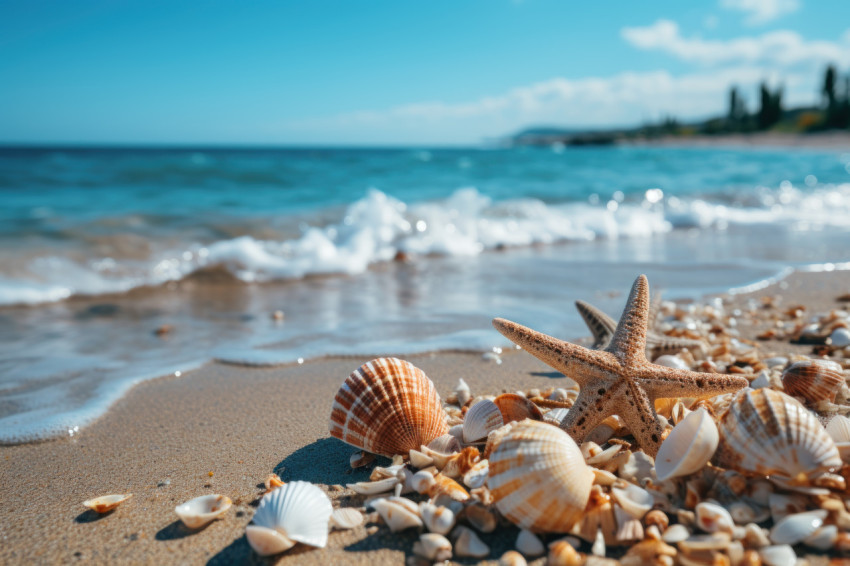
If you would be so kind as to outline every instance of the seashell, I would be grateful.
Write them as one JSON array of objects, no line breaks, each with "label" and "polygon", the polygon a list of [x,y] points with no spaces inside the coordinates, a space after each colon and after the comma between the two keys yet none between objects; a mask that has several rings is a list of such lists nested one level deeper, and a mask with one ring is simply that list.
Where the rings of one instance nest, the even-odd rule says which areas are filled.
[{"label": "seashell", "polygon": [[423,526],[423,523],[418,514],[418,509],[414,511],[410,509],[402,502],[402,498],[381,498],[372,501],[370,504],[379,514],[392,532],[396,532],[410,528]]},{"label": "seashell", "polygon": [[409,452],[410,463],[414,468],[421,469],[425,468],[434,464],[434,459],[429,455],[419,450],[414,449]]},{"label": "seashell", "polygon": [[842,460],[846,463],[850,463],[850,419],[842,415],[836,415],[828,422],[825,428],[826,432],[832,437],[835,442],[836,447]]},{"label": "seashell", "polygon": [[839,390],[846,382],[840,365],[834,362],[815,360],[805,360],[794,363],[784,371],[781,378],[785,392],[789,395],[803,398],[812,404],[822,400],[834,401]]},{"label": "seashell", "polygon": [[659,530],[659,532],[665,531],[669,525],[669,517],[665,512],[659,509],[652,509],[644,517],[644,522],[647,527],[656,526]]},{"label": "seashell", "polygon": [[760,548],[758,552],[764,566],[794,566],[797,562],[797,558],[793,548],[789,545],[776,545]]},{"label": "seashell", "polygon": [[100,514],[104,514],[113,510],[124,501],[132,497],[132,494],[113,494],[97,497],[83,502],[84,506]]},{"label": "seashell", "polygon": [[434,475],[426,471],[422,470],[413,474],[411,481],[411,487],[418,493],[423,494],[429,492],[435,483]]},{"label": "seashell", "polygon": [[436,497],[440,495],[445,495],[454,500],[462,502],[468,500],[470,496],[466,489],[451,478],[441,474],[435,476],[435,483],[430,489],[428,493],[430,497]]},{"label": "seashell", "polygon": [[748,548],[761,548],[771,545],[766,530],[754,523],[750,523],[744,526],[744,535],[741,539]]},{"label": "seashell", "polygon": [[704,531],[709,533],[724,532],[731,533],[735,526],[734,522],[729,512],[724,508],[717,504],[709,502],[701,502],[695,507],[696,521],[696,525]]},{"label": "seashell", "polygon": [[801,404],[785,394],[766,388],[753,391],[742,390],[720,419],[719,427],[720,441],[714,460],[718,466],[742,472],[768,476],[775,474],[794,479],[801,475],[810,478],[842,466],[836,445],[813,414]]},{"label": "seashell", "polygon": [[774,525],[770,532],[770,540],[775,544],[787,544],[794,545],[803,541],[821,527],[828,513],[826,510],[821,509],[819,510],[793,514],[786,516]]},{"label": "seashell", "polygon": [[285,551],[297,542],[321,548],[326,545],[328,536],[328,524],[333,511],[332,505],[326,494],[319,488],[307,482],[295,481],[287,484],[269,493],[262,498],[253,518],[253,524],[246,527],[246,536],[251,547],[263,557]]},{"label": "seashell", "polygon": [[465,417],[463,424],[463,441],[468,444],[485,439],[493,431],[499,428],[505,424],[499,407],[492,401],[484,399],[471,406]]},{"label": "seashell", "polygon": [[559,426],[568,413],[569,409],[565,408],[556,408],[549,411],[543,415],[543,420],[552,424]]},{"label": "seashell", "polygon": [[658,481],[664,481],[671,478],[688,475],[703,469],[715,452],[719,441],[719,437],[717,427],[713,419],[703,407],[687,415],[679,424],[675,426],[666,439],[662,443],[655,460],[655,470]]},{"label": "seashell", "polygon": [[391,457],[397,454],[407,455],[411,449],[416,449],[447,433],[448,429],[439,396],[431,380],[419,369],[408,362],[394,358],[379,358],[366,363],[351,374],[337,392],[332,408],[329,427],[331,435],[366,451]]},{"label": "seashell", "polygon": [[413,548],[414,554],[435,562],[440,562],[448,560],[452,557],[452,547],[450,542],[442,535],[435,533],[426,533],[419,536],[420,540],[414,543]]},{"label": "seashell", "polygon": [[353,454],[352,455],[349,462],[352,469],[354,469],[365,466],[371,463],[375,460],[375,455],[371,453],[364,451],[360,451]]},{"label": "seashell", "polygon": [[515,548],[521,553],[526,556],[533,557],[539,556],[544,554],[546,549],[541,540],[533,533],[526,529],[521,529],[516,539]]},{"label": "seashell", "polygon": [[682,369],[689,370],[690,368],[686,362],[683,359],[676,355],[663,355],[654,360],[653,364],[669,367],[675,369]]},{"label": "seashell", "polygon": [[457,556],[466,556],[480,558],[488,556],[490,552],[490,548],[481,540],[473,530],[463,526],[458,526],[453,533],[454,545],[454,551]]},{"label": "seashell", "polygon": [[831,345],[837,348],[843,348],[850,345],[850,332],[847,328],[839,327],[832,331],[829,337]]},{"label": "seashell", "polygon": [[823,525],[803,541],[807,546],[823,551],[831,550],[838,536],[838,527],[835,525]]},{"label": "seashell", "polygon": [[187,528],[194,529],[200,528],[221,516],[232,506],[231,499],[223,495],[211,494],[192,499],[176,507],[175,512]]},{"label": "seashell", "polygon": [[483,505],[474,504],[466,507],[464,511],[464,518],[478,531],[484,533],[489,533],[494,531],[498,523],[498,519],[495,513]]},{"label": "seashell", "polygon": [[605,538],[603,533],[601,529],[598,529],[595,539],[591,547],[591,554],[595,556],[604,557],[606,553],[606,549]]},{"label": "seashell", "polygon": [[267,492],[282,486],[285,484],[277,474],[271,473],[264,481],[264,485]]},{"label": "seashell", "polygon": [[769,506],[773,520],[777,523],[790,514],[806,512],[808,499],[801,495],[792,495],[778,494],[774,493],[769,496]]},{"label": "seashell", "polygon": [[555,388],[547,397],[548,400],[557,401],[567,401],[570,397],[569,392],[564,388]]},{"label": "seashell", "polygon": [[462,449],[460,442],[454,437],[448,434],[445,434],[434,439],[428,443],[427,447],[432,450],[440,453],[449,455],[456,452],[458,452]]},{"label": "seashell", "polygon": [[398,477],[393,476],[381,480],[369,482],[360,482],[352,484],[347,484],[346,487],[353,490],[357,493],[364,495],[375,495],[391,491],[400,481]]},{"label": "seashell", "polygon": [[488,436],[484,451],[481,458],[489,459],[490,455],[497,446],[500,441],[507,435],[516,423],[508,423],[498,429],[491,432]]},{"label": "seashell", "polygon": [[425,526],[429,531],[444,535],[448,534],[455,525],[455,514],[451,509],[441,506],[437,506],[428,502],[421,502],[419,506],[419,511]]},{"label": "seashell", "polygon": [[730,504],[728,508],[730,515],[736,524],[741,525],[745,525],[751,523],[759,523],[770,519],[770,511],[762,507],[757,509],[753,506],[747,503],[737,501]]},{"label": "seashell", "polygon": [[642,519],[647,512],[651,509],[654,503],[654,497],[646,490],[636,485],[628,483],[625,487],[612,487],[611,494],[622,509],[630,516],[635,519]]},{"label": "seashell", "polygon": [[558,532],[568,532],[580,517],[588,500],[594,476],[592,471],[586,464],[577,445],[564,431],[551,425],[537,421],[527,420],[515,424],[508,434],[504,437],[490,456],[490,468],[488,486],[501,513],[520,527],[537,531]]},{"label": "seashell", "polygon": [[478,462],[463,475],[463,483],[471,489],[476,489],[485,485],[489,474],[489,461],[485,459]]},{"label": "seashell", "polygon": [[681,524],[672,524],[664,532],[662,536],[662,540],[667,543],[673,544],[681,542],[687,539],[691,536],[691,533],[685,525]]},{"label": "seashell", "polygon": [[678,544],[680,550],[687,554],[693,554],[702,551],[723,551],[727,550],[731,542],[731,535],[722,531],[710,534],[704,535],[694,535],[683,541]]},{"label": "seashell", "polygon": [[569,542],[563,540],[559,540],[549,544],[549,551],[546,564],[554,566],[579,566],[585,563],[584,559]]},{"label": "seashell", "polygon": [[523,556],[518,552],[513,550],[509,550],[502,555],[499,560],[499,566],[527,566],[527,562]]},{"label": "seashell", "polygon": [[624,448],[623,445],[615,444],[586,459],[586,463],[591,466],[597,467],[601,467],[608,463]]},{"label": "seashell", "polygon": [[364,521],[364,517],[362,513],[356,509],[352,508],[340,508],[333,511],[330,520],[330,525],[334,528],[341,530],[349,530],[361,525]]},{"label": "seashell", "polygon": [[543,415],[541,411],[535,404],[525,397],[520,395],[510,393],[506,393],[496,397],[492,402],[497,405],[501,413],[504,423],[515,422],[527,419],[542,420]]},{"label": "seashell", "polygon": [[458,405],[462,407],[472,398],[471,392],[469,387],[464,380],[460,377],[458,384],[454,390]]},{"label": "seashell", "polygon": [[461,477],[473,467],[480,457],[480,452],[475,446],[468,446],[459,453],[454,455],[447,460],[441,471],[443,475],[453,478],[457,478]]}]

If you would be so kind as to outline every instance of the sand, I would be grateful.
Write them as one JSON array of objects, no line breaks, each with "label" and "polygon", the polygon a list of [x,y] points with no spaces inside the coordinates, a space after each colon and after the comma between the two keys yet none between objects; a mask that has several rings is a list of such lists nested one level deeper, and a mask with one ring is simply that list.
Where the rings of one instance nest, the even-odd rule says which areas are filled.
[{"label": "sand", "polygon": [[[3,506],[0,510],[0,563],[191,564],[277,563],[286,564],[400,564],[410,554],[415,532],[391,535],[385,527],[370,537],[365,527],[331,534],[327,549],[299,547],[273,559],[259,559],[243,537],[267,475],[275,471],[286,481],[299,479],[330,486],[367,479],[368,471],[351,471],[347,459],[356,450],[328,436],[327,420],[333,395],[346,376],[366,359],[334,358],[283,367],[261,369],[212,364],[178,378],[165,378],[140,384],[103,417],[73,437],[0,448],[0,476]],[[513,350],[505,353],[501,365],[483,360],[479,353],[444,352],[406,357],[431,377],[443,396],[452,390],[459,377],[464,377],[475,394],[558,385],[563,377],[525,353]],[[735,305],[763,295],[782,294],[784,304],[806,303],[812,312],[841,306],[834,299],[850,290],[850,272],[796,273],[782,283],[749,295],[729,298]],[[189,498],[216,492],[232,497],[235,507],[222,519],[197,532],[189,532],[177,520],[172,508]],[[108,515],[98,516],[82,507],[81,502],[97,495],[132,492],[133,498]],[[484,536],[495,560],[513,544],[517,531],[512,526]],[[807,353],[811,348],[763,341],[759,346],[766,351]],[[350,493],[328,490],[337,503],[352,504]],[[742,336],[754,336],[760,329],[741,326]]]}]

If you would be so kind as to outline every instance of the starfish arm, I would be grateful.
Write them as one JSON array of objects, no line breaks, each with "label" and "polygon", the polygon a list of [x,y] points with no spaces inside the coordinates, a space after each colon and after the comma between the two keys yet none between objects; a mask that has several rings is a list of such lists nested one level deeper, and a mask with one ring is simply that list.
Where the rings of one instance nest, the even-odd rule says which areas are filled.
[{"label": "starfish arm", "polygon": [[646,364],[637,374],[641,386],[645,389],[651,400],[662,398],[683,398],[687,397],[701,399],[709,398],[719,395],[734,392],[748,386],[749,382],[745,377],[725,374],[703,373],[665,367],[653,364]]},{"label": "starfish arm", "polygon": [[599,309],[581,300],[575,302],[576,307],[592,334],[594,340],[593,347],[595,349],[604,348],[609,342],[615,331],[617,325],[616,321]]},{"label": "starfish arm", "polygon": [[493,322],[494,327],[503,335],[546,364],[573,379],[582,387],[602,371],[616,365],[616,361],[609,355],[560,340],[518,324],[501,318],[495,318]]},{"label": "starfish arm", "polygon": [[645,360],[646,336],[648,322],[649,300],[649,285],[645,275],[641,275],[635,280],[623,313],[617,326],[613,337],[606,350],[621,359],[624,365],[629,366]]},{"label": "starfish arm", "polygon": [[617,386],[606,388],[603,380],[591,380],[587,385],[582,387],[578,397],[561,422],[560,427],[572,437],[578,444],[582,443],[589,433],[593,431],[599,423],[612,414],[613,399],[621,388]]},{"label": "starfish arm", "polygon": [[[641,449],[646,453],[654,458],[657,454],[662,441],[665,428],[659,420],[652,403],[645,395],[630,398],[630,404],[622,409],[618,414],[623,420],[629,430],[636,439]],[[639,391],[640,387],[633,387]]]}]

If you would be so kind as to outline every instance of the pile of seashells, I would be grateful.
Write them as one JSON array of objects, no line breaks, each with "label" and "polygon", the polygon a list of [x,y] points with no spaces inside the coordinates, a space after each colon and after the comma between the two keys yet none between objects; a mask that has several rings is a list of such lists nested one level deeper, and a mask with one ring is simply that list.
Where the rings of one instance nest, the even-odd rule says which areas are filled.
[{"label": "pile of seashells", "polygon": [[[654,330],[665,335],[700,340],[704,346],[657,358],[654,363],[699,371],[743,374],[751,381],[747,389],[707,400],[660,399],[654,408],[670,425],[655,460],[638,449],[618,416],[607,418],[580,446],[558,426],[580,392],[577,384],[566,376],[559,387],[475,396],[463,379],[443,401],[425,373],[406,361],[383,357],[364,364],[346,379],[335,396],[330,417],[330,434],[360,449],[350,459],[351,467],[372,466],[378,454],[392,459],[390,465],[373,467],[369,481],[346,486],[361,506],[335,509],[323,490],[306,482],[285,483],[273,475],[245,536],[253,549],[262,556],[284,552],[297,543],[324,547],[331,529],[350,529],[370,522],[395,532],[411,529],[419,534],[407,563],[428,564],[461,557],[498,559],[501,565],[521,565],[536,559],[551,565],[608,564],[639,565],[764,565],[827,564],[833,556],[850,555],[850,396],[845,373],[850,344],[841,342],[850,314],[834,311],[806,319],[803,307],[780,309],[774,302],[764,301],[727,313],[721,304],[681,306],[662,302]],[[760,340],[786,339],[814,346],[813,356],[763,354],[758,344],[739,337],[739,322],[763,328]],[[513,539],[512,549],[496,557],[480,535],[501,530]],[[198,515],[221,502],[200,498],[182,505],[189,516]]]}]

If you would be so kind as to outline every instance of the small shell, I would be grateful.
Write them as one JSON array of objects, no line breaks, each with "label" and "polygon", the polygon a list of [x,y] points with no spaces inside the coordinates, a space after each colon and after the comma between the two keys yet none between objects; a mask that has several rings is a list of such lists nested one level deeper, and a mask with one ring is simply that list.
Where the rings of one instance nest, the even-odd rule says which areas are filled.
[{"label": "small shell", "polygon": [[455,516],[451,509],[441,506],[437,506],[428,502],[421,502],[419,508],[423,523],[429,531],[444,535],[448,534],[455,525]]},{"label": "small shell", "polygon": [[726,412],[721,416],[719,426],[720,442],[714,461],[719,466],[741,472],[762,475],[778,475],[796,479],[801,474],[809,478],[841,467],[842,463],[837,449],[833,441],[812,413],[801,404],[785,394],[766,388],[752,391],[743,390],[733,401]]},{"label": "small shell", "polygon": [[702,502],[697,504],[695,509],[696,517],[696,525],[704,531],[709,533],[724,532],[731,533],[735,526],[734,522],[729,512],[724,508],[717,504],[709,502]]},{"label": "small shell", "polygon": [[824,525],[818,529],[803,541],[806,545],[819,550],[824,551],[830,550],[833,546],[838,536],[838,527],[835,525]]},{"label": "small shell", "polygon": [[632,518],[640,520],[652,507],[654,503],[654,497],[646,490],[636,485],[628,483],[626,487],[613,487],[611,493],[619,505]]},{"label": "small shell", "polygon": [[463,526],[459,526],[453,533],[453,537],[455,541],[454,548],[456,556],[467,556],[481,558],[488,556],[490,552],[490,548],[482,541],[473,530]]},{"label": "small shell", "polygon": [[474,465],[463,475],[463,483],[471,489],[476,489],[481,487],[486,484],[489,472],[489,460],[481,460]]},{"label": "small shell", "polygon": [[810,536],[821,527],[828,513],[826,510],[821,509],[819,510],[788,515],[774,525],[770,532],[770,540],[775,544],[787,544],[794,545],[801,542]]},{"label": "small shell", "polygon": [[509,550],[502,555],[499,560],[499,566],[527,566],[527,562],[521,554],[517,551]]},{"label": "small shell", "polygon": [[559,426],[568,413],[569,409],[565,408],[556,408],[549,411],[543,415],[543,420],[552,424]]},{"label": "small shell", "polygon": [[841,366],[834,362],[817,360],[805,360],[794,363],[784,371],[781,378],[785,392],[791,396],[804,398],[807,402],[814,403],[823,400],[834,402],[838,392],[845,381]]},{"label": "small shell", "polygon": [[530,557],[534,557],[542,555],[545,553],[546,549],[541,540],[533,533],[526,529],[521,529],[517,537],[515,548],[524,555]]},{"label": "small shell", "polygon": [[266,491],[270,491],[279,487],[286,485],[277,474],[273,473],[265,478],[264,484]]},{"label": "small shell", "polygon": [[538,531],[557,532],[568,532],[581,516],[589,497],[594,474],[586,464],[577,445],[563,430],[539,421],[526,420],[517,423],[499,443],[491,455],[488,485],[498,508],[504,516],[522,528]]},{"label": "small shell", "polygon": [[380,515],[392,532],[396,532],[414,527],[421,527],[423,523],[417,512],[410,509],[401,501],[401,498],[382,498],[371,501],[371,505]]},{"label": "small shell", "polygon": [[539,408],[532,402],[523,396],[511,393],[506,393],[496,397],[493,401],[498,407],[502,415],[504,423],[520,421],[529,418],[536,420],[542,420],[543,415]]},{"label": "small shell", "polygon": [[469,410],[464,418],[463,427],[463,441],[468,444],[485,439],[489,433],[503,426],[504,422],[502,414],[497,405],[492,401],[484,399],[474,404]]},{"label": "small shell", "polygon": [[494,531],[498,523],[498,520],[495,513],[488,508],[482,505],[474,504],[466,507],[464,511],[464,517],[477,531],[484,533],[489,533]]},{"label": "small shell", "polygon": [[224,514],[232,505],[230,498],[222,495],[212,494],[195,498],[177,506],[175,512],[183,523],[190,529],[197,529],[209,523]]},{"label": "small shell", "polygon": [[366,482],[360,482],[352,484],[347,484],[346,487],[353,490],[357,493],[364,495],[375,495],[391,491],[400,481],[398,477],[394,476],[376,481]]},{"label": "small shell", "polygon": [[411,478],[410,482],[412,489],[418,493],[423,494],[429,492],[435,483],[434,475],[427,471],[421,470],[415,473]]},{"label": "small shell", "polygon": [[836,443],[845,443],[850,442],[850,419],[842,415],[836,415],[828,422],[825,428],[826,432],[831,436]]},{"label": "small shell", "polygon": [[321,548],[327,544],[329,521],[333,511],[332,505],[326,494],[319,488],[307,482],[295,481],[274,490],[262,498],[253,518],[254,525],[249,525],[246,531],[248,542],[257,553],[264,556],[284,551],[297,542]]},{"label": "small shell", "polygon": [[717,427],[713,419],[703,407],[689,414],[677,425],[663,442],[655,459],[656,473],[658,481],[664,481],[671,478],[687,475],[701,470],[712,457],[718,445],[719,437]]},{"label": "small shell", "polygon": [[100,514],[104,514],[113,510],[124,501],[132,497],[132,494],[114,494],[99,497],[84,501],[82,505]]},{"label": "small shell", "polygon": [[686,370],[690,369],[683,359],[676,355],[663,355],[654,360],[653,364],[669,367],[675,369],[682,369]]},{"label": "small shell", "polygon": [[356,509],[352,508],[340,508],[333,511],[330,521],[331,527],[341,530],[345,530],[352,529],[364,523],[364,517],[362,513]]},{"label": "small shell", "polygon": [[449,455],[460,451],[462,447],[457,439],[447,433],[432,440],[427,446],[430,449],[440,453]]},{"label": "small shell", "polygon": [[414,543],[413,550],[414,554],[435,562],[440,562],[448,560],[452,557],[452,550],[451,543],[444,536],[434,533],[426,533],[419,536],[420,540]]},{"label": "small shell", "polygon": [[467,383],[461,378],[458,383],[454,391],[456,396],[458,405],[462,407],[472,398],[470,389]]},{"label": "small shell", "polygon": [[547,559],[547,564],[551,565],[566,566],[578,566],[585,563],[584,559],[571,544],[564,540],[557,540],[549,545],[549,551]]},{"label": "small shell", "polygon": [[434,459],[429,455],[419,450],[410,450],[409,455],[411,464],[414,468],[421,469],[425,468],[434,464]]},{"label": "small shell", "polygon": [[431,380],[419,369],[408,362],[394,358],[378,358],[365,364],[353,372],[346,380],[336,394],[332,408],[329,427],[331,435],[366,451],[391,457],[397,454],[407,455],[411,449],[416,449],[447,433],[448,429],[439,396]]},{"label": "small shell", "polygon": [[470,498],[469,493],[459,484],[451,478],[442,474],[438,474],[435,478],[435,483],[430,489],[428,493],[430,497],[436,497],[442,494],[447,496],[456,501],[464,502]]},{"label": "small shell", "polygon": [[775,545],[759,549],[759,556],[762,562],[766,566],[794,566],[797,562],[797,558],[793,548],[789,545]]}]

